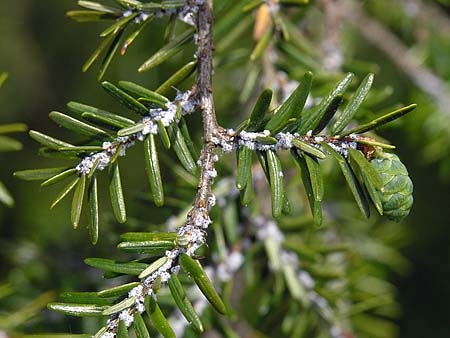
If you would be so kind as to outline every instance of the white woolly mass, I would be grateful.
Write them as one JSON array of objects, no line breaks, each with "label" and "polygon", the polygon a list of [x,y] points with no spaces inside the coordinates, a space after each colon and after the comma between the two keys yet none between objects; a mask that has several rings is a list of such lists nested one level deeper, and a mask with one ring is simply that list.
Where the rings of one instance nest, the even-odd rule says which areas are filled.
[{"label": "white woolly mass", "polygon": [[174,259],[178,256],[179,252],[179,250],[169,250],[165,252],[165,256],[168,257],[168,258],[173,260]]},{"label": "white woolly mass", "polygon": [[143,141],[146,135],[151,134],[155,135],[158,134],[158,127],[157,122],[160,121],[166,127],[175,122],[178,122],[177,115],[178,104],[181,108],[181,116],[192,113],[198,104],[192,98],[192,94],[189,90],[185,92],[178,92],[174,101],[166,103],[164,108],[150,108],[148,115],[144,117],[139,123],[143,123],[144,127],[141,131],[127,136],[120,136],[111,142],[104,142],[102,146],[104,150],[85,157],[75,168],[80,175],[88,175],[96,162],[97,164],[95,170],[103,170],[110,165],[111,161],[120,145],[121,145],[119,156],[125,156],[128,148],[134,145],[135,140]]},{"label": "white woolly mass", "polygon": [[135,307],[136,309],[139,313],[143,313],[145,311],[144,300],[143,291],[143,287],[142,285],[138,285],[138,286],[129,291],[128,295],[128,299],[129,298],[135,297],[136,299]]},{"label": "white woolly mass", "polygon": [[325,138],[321,136],[315,136],[317,137],[313,137],[315,138],[313,139],[316,144],[316,146],[320,147],[321,146],[317,145],[325,140]]},{"label": "white woolly mass", "polygon": [[187,24],[191,26],[195,26],[196,25],[195,21],[198,10],[197,6],[186,5],[179,11],[178,16],[179,20],[180,20]]},{"label": "white woolly mass", "polygon": [[175,265],[177,266],[173,266],[170,270],[171,274],[178,274],[181,268],[180,265]]},{"label": "white woolly mass", "polygon": [[188,90],[184,92],[179,91],[176,96],[174,101],[181,105],[182,110],[184,114],[188,114],[193,113],[197,106],[198,106],[198,102],[192,99],[192,91]]},{"label": "white woolly mass", "polygon": [[181,227],[178,231],[177,236],[181,237],[187,235],[189,235],[189,242],[192,243],[197,243],[204,242],[204,240],[205,240],[203,231],[196,228],[191,225],[186,224],[185,226]]},{"label": "white woolly mass", "polygon": [[[142,298],[142,301],[137,302],[135,306],[136,310],[137,311],[141,314],[145,312],[144,298]],[[140,297],[139,299],[141,299]]]},{"label": "white woolly mass", "polygon": [[195,16],[193,12],[191,11],[183,11],[185,12],[180,12],[178,16],[180,20],[187,24],[191,26],[195,26]]},{"label": "white woolly mass", "polygon": [[262,144],[257,141],[257,137],[265,137],[270,136],[270,131],[265,130],[259,133],[251,133],[241,132],[240,135],[241,138],[244,137],[244,142],[239,141],[240,146],[245,146],[253,150],[258,150],[262,151],[271,150],[276,151],[282,149],[289,149],[293,147],[292,142],[293,139],[300,136],[298,134],[284,133],[279,133],[274,136],[278,143],[272,144]]},{"label": "white woolly mass", "polygon": [[122,17],[128,17],[132,15],[134,13],[130,10],[127,10],[122,13]]},{"label": "white woolly mass", "polygon": [[213,179],[217,177],[217,173],[216,169],[210,169],[212,170],[208,170],[207,169],[206,174],[209,179]]},{"label": "white woolly mass", "polygon": [[[191,230],[190,246],[186,252],[186,254],[191,255],[193,255],[197,249],[201,247],[205,242],[206,240],[204,231],[197,229],[193,228],[193,230]],[[209,220],[208,226],[209,225],[211,221]]]},{"label": "white woolly mass", "polygon": [[[293,143],[292,143],[294,139],[300,139],[319,149],[326,152],[320,144],[327,139],[323,136],[312,136],[312,130],[308,131],[304,136],[299,135],[298,133],[280,132],[272,136],[277,142],[273,144],[265,144],[258,142],[257,138],[271,136],[270,132],[268,129],[261,132],[253,132],[241,131],[238,135],[232,130],[227,130],[228,136],[220,137],[215,136],[211,138],[211,141],[218,146],[221,147],[223,152],[227,153],[242,147],[246,147],[252,150],[265,151],[270,150],[274,151],[283,150],[288,150],[295,147]],[[357,149],[356,135],[350,135],[350,139],[356,141],[348,141],[348,139],[337,139],[331,140],[326,143],[344,157],[348,157],[348,149],[350,148]]]},{"label": "white woolly mass", "polygon": [[228,153],[232,151],[234,150],[232,149],[234,149],[232,145],[228,144],[227,142],[223,142],[221,145],[222,149],[224,153]]},{"label": "white woolly mass", "polygon": [[[177,269],[174,265],[174,261],[178,256],[181,252],[182,251],[178,249],[174,249],[172,250],[168,250],[165,255],[168,259],[166,263],[165,263],[149,276],[144,280],[143,284],[148,287],[159,277],[161,278],[161,282],[163,283],[167,282],[170,278],[173,268]],[[151,288],[148,293],[148,294],[152,294]]]},{"label": "white woolly mass", "polygon": [[194,222],[195,226],[198,227],[204,228],[206,229],[212,222],[208,215],[202,214],[200,214],[195,217]]},{"label": "white woolly mass", "polygon": [[277,134],[278,146],[283,149],[289,149],[293,147],[292,140],[299,135],[295,134],[287,133],[281,133],[281,132]]},{"label": "white woolly mass", "polygon": [[115,320],[111,318],[107,320],[107,324],[108,330],[113,331],[118,327],[118,322]]},{"label": "white woolly mass", "polygon": [[107,332],[103,333],[100,337],[101,338],[112,338],[116,337],[116,334],[111,332]]},{"label": "white woolly mass", "polygon": [[144,13],[141,13],[137,16],[134,18],[134,22],[139,24],[140,23],[144,22],[149,18],[149,14],[142,12]]},{"label": "white woolly mass", "polygon": [[130,298],[133,297],[137,297],[141,295],[143,290],[143,286],[141,285],[139,285],[129,291],[128,293],[128,297]]},{"label": "white woolly mass", "polygon": [[211,194],[208,198],[208,208],[210,209],[215,206],[216,202],[216,198],[214,194]]},{"label": "white woolly mass", "polygon": [[160,273],[159,274],[160,278],[161,276],[161,282],[165,283],[166,282],[170,279],[171,275],[169,272],[165,271]]},{"label": "white woolly mass", "polygon": [[127,309],[120,312],[119,317],[118,315],[119,320],[123,321],[126,327],[130,327],[134,320],[134,317],[131,315],[129,310]]},{"label": "white woolly mass", "polygon": [[171,102],[170,102],[166,104],[166,109],[160,108],[154,108],[149,110],[149,119],[152,120],[157,121],[161,121],[162,123],[165,127],[169,126],[172,122],[176,121],[176,119],[177,105]]},{"label": "white woolly mass", "polygon": [[126,153],[126,149],[134,145],[133,139],[129,137],[120,137],[113,142],[103,142],[102,146],[104,150],[93,154],[84,158],[75,168],[79,174],[84,175],[88,175],[96,162],[97,164],[95,170],[103,170],[109,165],[111,160],[115,154],[118,148],[119,144],[122,144],[122,147],[120,151],[119,156],[124,156]]},{"label": "white woolly mass", "polygon": [[357,143],[353,141],[354,142],[341,142],[340,144],[328,143],[327,144],[340,154],[345,157],[348,157],[348,149],[351,148],[356,149],[357,147]]}]

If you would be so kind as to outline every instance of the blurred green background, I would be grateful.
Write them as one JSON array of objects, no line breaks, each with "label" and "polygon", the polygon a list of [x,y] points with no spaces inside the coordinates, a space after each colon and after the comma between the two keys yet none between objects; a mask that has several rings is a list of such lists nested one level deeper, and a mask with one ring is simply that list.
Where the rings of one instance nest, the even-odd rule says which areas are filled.
[{"label": "blurred green background", "polygon": [[[394,91],[391,102],[419,103],[419,110],[381,134],[397,145],[397,152],[409,169],[415,188],[415,205],[407,221],[410,239],[402,251],[412,264],[411,270],[405,275],[392,275],[391,279],[399,288],[398,298],[403,307],[400,337],[419,338],[427,336],[442,338],[450,336],[450,223],[450,174],[449,170],[450,110],[440,111],[427,96],[411,84],[410,79],[378,49],[363,40],[356,29],[345,30],[346,46],[354,58],[376,63],[379,69],[376,80],[377,87],[390,85]],[[32,129],[43,131],[56,136],[62,136],[62,131],[46,117],[51,110],[64,110],[66,101],[75,100],[106,108],[111,108],[111,101],[96,81],[96,72],[82,74],[80,70],[85,59],[98,44],[97,35],[103,24],[79,24],[66,18],[65,11],[75,8],[75,0],[2,0],[0,4],[0,71],[9,71],[10,77],[0,92],[0,123],[24,122]],[[24,151],[0,154],[0,180],[6,183],[16,200],[16,207],[10,210],[0,205],[0,282],[12,284],[14,297],[6,297],[0,301],[0,310],[20,307],[46,291],[90,290],[95,286],[101,274],[83,266],[83,259],[90,256],[106,256],[114,249],[118,233],[124,228],[111,222],[108,212],[103,216],[103,237],[96,247],[87,244],[87,231],[72,231],[68,217],[69,199],[50,212],[48,206],[58,191],[52,188],[43,190],[38,184],[23,182],[12,177],[13,170],[51,166],[51,160],[43,160],[37,156],[38,146],[25,135],[17,135],[24,144]],[[418,44],[412,31],[416,24],[415,19],[393,11],[385,15],[389,1],[366,1],[367,8],[374,17],[381,20],[407,44],[418,49],[423,61],[446,82],[450,82],[450,37],[428,36]],[[136,69],[160,44],[148,32],[131,47],[126,57],[116,57],[105,79],[113,81],[124,79],[138,82],[151,88],[162,81],[182,56],[175,58],[168,64],[151,73],[138,74]],[[71,320],[47,311],[42,317],[34,318],[25,325],[24,330],[30,332],[48,330],[71,331]],[[125,167],[129,174],[122,176],[129,191],[141,191],[145,177],[142,165],[137,165],[140,155],[139,150],[133,149]],[[218,104],[220,121],[235,120],[237,115],[227,116],[226,108],[240,89],[228,86],[221,93],[222,102]],[[153,214],[138,201],[129,205],[129,215],[139,215],[139,219],[163,220],[167,215]],[[442,14],[447,16],[449,11],[442,7]]]}]

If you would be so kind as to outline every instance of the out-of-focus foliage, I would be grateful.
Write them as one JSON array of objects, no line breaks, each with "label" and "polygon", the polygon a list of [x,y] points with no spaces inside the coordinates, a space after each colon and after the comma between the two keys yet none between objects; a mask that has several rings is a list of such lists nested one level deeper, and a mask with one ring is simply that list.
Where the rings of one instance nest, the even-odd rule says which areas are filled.
[{"label": "out-of-focus foliage", "polygon": [[[0,125],[0,152],[6,152],[17,151],[22,149],[22,144],[14,139],[8,136],[4,136],[3,134],[15,133],[20,132],[26,131],[27,127],[23,124],[15,123],[17,124],[12,124]],[[9,207],[12,207],[14,204],[14,200],[9,192],[3,182],[0,181],[0,203]],[[0,73],[0,88],[2,87],[8,76],[8,73]]]}]

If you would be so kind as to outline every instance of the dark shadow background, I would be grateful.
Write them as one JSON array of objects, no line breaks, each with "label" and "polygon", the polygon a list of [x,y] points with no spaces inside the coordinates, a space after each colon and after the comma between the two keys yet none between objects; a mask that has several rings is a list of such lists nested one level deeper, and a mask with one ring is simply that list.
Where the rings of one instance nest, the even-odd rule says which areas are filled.
[{"label": "dark shadow background", "polygon": [[[104,25],[90,23],[80,24],[67,19],[64,14],[67,10],[75,8],[75,1],[65,0],[34,1],[30,0],[1,0],[0,5],[0,71],[9,71],[10,77],[0,92],[0,123],[25,122],[32,129],[44,131],[57,137],[63,133],[47,117],[48,112],[55,110],[65,111],[65,102],[76,100],[107,108],[111,106],[111,102],[95,80],[96,71],[82,74],[80,70],[85,59],[95,48],[98,42],[96,35]],[[0,154],[0,179],[8,185],[16,200],[15,209],[0,208],[0,276],[13,284],[16,291],[15,304],[27,301],[47,290],[65,291],[90,289],[99,275],[83,265],[82,258],[106,255],[115,245],[116,235],[124,229],[110,222],[109,210],[103,218],[105,236],[97,247],[86,245],[87,235],[85,229],[72,232],[68,217],[69,200],[51,212],[47,206],[58,192],[57,188],[41,189],[39,184],[19,181],[10,175],[15,170],[35,167],[41,160],[37,155],[38,146],[24,135],[18,135],[25,145],[23,152]],[[418,149],[420,142],[412,141],[408,135],[411,131],[405,126],[384,135],[397,145],[399,154],[409,169],[415,185],[415,206],[407,222],[410,229],[411,243],[403,250],[413,267],[409,275],[391,277],[399,289],[399,299],[404,308],[401,321],[401,337],[418,338],[429,336],[443,338],[450,336],[450,240],[449,208],[450,194],[450,182],[440,172],[439,164],[424,166]],[[135,71],[156,47],[150,34],[144,34],[130,49],[126,57],[117,57],[105,79],[114,81],[121,79],[134,80],[151,88],[165,77],[170,64],[154,72],[140,75]],[[361,58],[375,59],[381,69],[377,79],[378,85],[389,84],[395,89],[398,101],[409,102],[413,96],[406,78],[400,74],[381,55],[377,57],[371,46],[362,46]],[[145,179],[143,168],[132,163],[141,156],[135,148],[130,154],[131,159],[127,165],[130,175],[123,176],[129,191],[140,190]],[[45,320],[33,320],[25,329],[29,331],[49,330],[42,325],[55,325],[55,331],[67,331],[71,322],[54,314],[45,313]],[[130,205],[129,214],[142,213],[142,204]],[[149,212],[147,217],[164,219],[165,215],[156,215]],[[46,160],[42,167],[51,166],[51,161]],[[141,220],[147,216],[140,214]]]}]

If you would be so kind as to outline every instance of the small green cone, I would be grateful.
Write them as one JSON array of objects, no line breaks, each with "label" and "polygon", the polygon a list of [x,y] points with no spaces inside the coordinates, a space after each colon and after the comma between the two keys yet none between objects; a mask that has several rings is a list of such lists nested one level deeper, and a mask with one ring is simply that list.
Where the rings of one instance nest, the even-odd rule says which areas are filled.
[{"label": "small green cone", "polygon": [[379,172],[383,182],[383,186],[380,192],[379,192],[383,208],[384,214],[389,219],[396,222],[402,221],[409,213],[413,203],[413,198],[412,194],[413,190],[413,184],[409,176],[406,168],[400,160],[397,155],[390,153],[382,153],[371,161],[372,166]]}]

